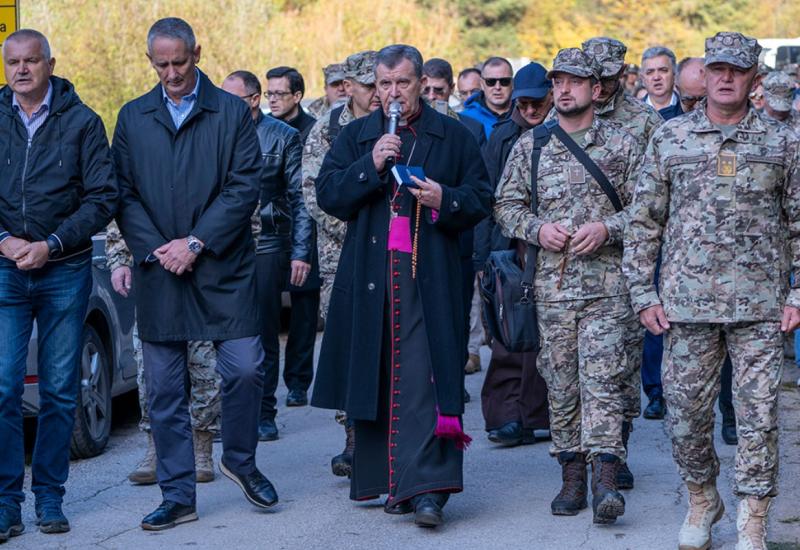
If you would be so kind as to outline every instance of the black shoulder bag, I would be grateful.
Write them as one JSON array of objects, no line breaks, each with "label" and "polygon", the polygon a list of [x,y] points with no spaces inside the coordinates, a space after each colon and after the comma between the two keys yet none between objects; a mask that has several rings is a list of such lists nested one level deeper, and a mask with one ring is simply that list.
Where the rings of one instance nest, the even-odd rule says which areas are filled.
[{"label": "black shoulder bag", "polygon": [[[483,312],[487,327],[492,337],[496,339],[510,352],[538,352],[540,346],[538,324],[533,292],[538,246],[517,242],[522,245],[516,250],[492,251],[488,257],[480,285],[480,292],[483,303]],[[590,173],[606,194],[617,212],[624,209],[616,191],[601,170],[570,136],[559,127],[555,119],[533,128],[534,145],[531,156],[531,212],[536,215],[538,205],[537,186],[539,161],[543,147],[547,144],[553,134],[566,146],[575,157]],[[521,248],[525,248],[523,264],[521,258]]]}]

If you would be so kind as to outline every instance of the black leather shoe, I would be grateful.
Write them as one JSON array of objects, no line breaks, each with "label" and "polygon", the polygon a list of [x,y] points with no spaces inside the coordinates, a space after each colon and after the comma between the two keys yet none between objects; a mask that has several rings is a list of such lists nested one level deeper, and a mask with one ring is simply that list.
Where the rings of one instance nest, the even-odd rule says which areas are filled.
[{"label": "black leather shoe", "polygon": [[37,503],[35,507],[36,519],[36,523],[42,533],[51,534],[65,533],[70,531],[70,525],[62,510],[61,504],[57,502],[45,502],[43,503]]},{"label": "black leather shoe", "polygon": [[279,438],[279,434],[277,426],[274,419],[269,420],[262,420],[259,425],[258,431],[259,441],[274,441]]},{"label": "black leather shoe", "polygon": [[444,523],[444,517],[442,507],[439,503],[435,495],[429,494],[425,494],[416,498],[414,522],[417,526],[428,528],[434,528]]},{"label": "black leather shoe", "polygon": [[181,524],[197,520],[198,516],[194,505],[185,505],[172,501],[164,500],[153,512],[144,517],[141,523],[142,530],[155,531],[169,529]]},{"label": "black leather shoe", "polygon": [[289,390],[286,400],[286,407],[295,407],[306,406],[308,402],[307,392],[303,390]]},{"label": "black leather shoe", "polygon": [[228,468],[222,460],[220,462],[220,471],[237,484],[243,491],[248,501],[255,505],[263,508],[267,508],[272,506],[278,502],[278,496],[275,489],[269,480],[257,469],[251,473],[246,475],[238,475]]},{"label": "black leather shoe", "polygon": [[468,390],[464,389],[463,396],[464,403],[469,403],[471,400],[471,395],[466,391]]},{"label": "black leather shoe", "polygon": [[24,526],[21,520],[21,513],[19,509],[14,509],[7,506],[2,506],[0,509],[0,543],[3,543],[7,541],[12,537],[18,536],[24,532]]},{"label": "black leather shoe", "polygon": [[506,447],[512,447],[524,444],[531,444],[537,442],[532,430],[524,430],[521,423],[517,421],[507,423],[500,428],[489,432],[488,439],[493,442]]},{"label": "black leather shoe", "polygon": [[733,424],[727,423],[723,423],[721,430],[721,435],[723,440],[725,444],[730,445],[738,445],[738,439],[736,427],[735,423]]},{"label": "black leather shoe", "polygon": [[395,515],[403,515],[408,514],[414,512],[414,507],[411,500],[406,500],[390,506],[387,501],[384,505],[384,512],[388,514]]},{"label": "black leather shoe", "polygon": [[652,398],[643,413],[644,418],[649,419],[663,419],[665,415],[665,410],[664,401],[662,396],[657,396]]}]

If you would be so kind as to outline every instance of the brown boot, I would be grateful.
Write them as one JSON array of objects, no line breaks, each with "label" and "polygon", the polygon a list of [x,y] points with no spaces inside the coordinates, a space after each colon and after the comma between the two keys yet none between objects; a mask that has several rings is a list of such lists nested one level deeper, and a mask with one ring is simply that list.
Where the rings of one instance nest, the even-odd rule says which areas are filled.
[{"label": "brown boot", "polygon": [[151,432],[146,432],[148,444],[145,456],[134,471],[129,474],[128,478],[131,483],[138,485],[151,485],[157,483],[156,472],[156,463],[157,459],[154,442]]},{"label": "brown boot", "polygon": [[617,456],[607,453],[601,453],[593,458],[592,465],[593,522],[597,524],[610,524],[615,522],[618,517],[624,514],[625,508],[625,502],[623,497],[617,489],[616,481],[620,460]]},{"label": "brown boot", "polygon": [[570,452],[561,452],[558,456],[558,460],[562,468],[562,487],[559,493],[551,503],[551,514],[556,515],[577,515],[580,510],[587,507],[587,488],[586,455],[582,453]]},{"label": "brown boot", "polygon": [[476,373],[482,370],[480,356],[475,354],[469,354],[468,360],[465,366],[465,373],[467,375]]},{"label": "brown boot", "polygon": [[[618,490],[626,490],[634,488],[634,477],[626,462],[624,463],[620,463],[617,473],[616,481]],[[623,421],[622,426],[622,439],[625,450],[628,451],[628,443],[631,431],[632,431],[632,423],[629,421]]]},{"label": "brown boot", "polygon": [[766,536],[767,516],[771,499],[770,497],[759,498],[752,496],[748,496],[741,501],[738,508],[737,521],[738,541],[736,546],[736,550],[767,550]]},{"label": "brown boot", "polygon": [[213,462],[213,433],[206,431],[194,431],[193,436],[196,474],[196,481],[200,483],[212,482],[215,478],[215,472]]},{"label": "brown boot", "polygon": [[355,430],[351,423],[348,421],[345,425],[346,437],[346,442],[345,447],[342,453],[332,458],[331,463],[332,471],[334,475],[342,477],[350,477],[352,472],[352,463],[355,444]]}]

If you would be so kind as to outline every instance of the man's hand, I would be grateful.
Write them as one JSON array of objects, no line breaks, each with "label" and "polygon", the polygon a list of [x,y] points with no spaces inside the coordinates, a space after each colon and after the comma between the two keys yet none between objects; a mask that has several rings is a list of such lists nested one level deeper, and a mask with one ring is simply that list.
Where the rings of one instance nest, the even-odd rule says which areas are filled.
[{"label": "man's hand", "polygon": [[789,306],[785,306],[781,323],[781,332],[789,333],[795,330],[800,324],[800,308]]},{"label": "man's hand", "polygon": [[164,269],[180,276],[185,272],[192,270],[192,266],[197,257],[197,255],[188,250],[188,238],[183,238],[170,241],[154,251],[154,254]]},{"label": "man's hand", "polygon": [[419,179],[412,175],[411,178],[419,187],[417,190],[411,189],[412,192],[420,202],[424,206],[437,210],[441,210],[442,194],[442,188],[440,184],[428,178],[424,181]]},{"label": "man's hand", "polygon": [[39,269],[45,265],[49,257],[49,247],[46,241],[36,241],[22,248],[23,255],[16,261],[17,268],[21,270],[26,270]]},{"label": "man's hand", "polygon": [[661,304],[646,308],[639,313],[641,323],[654,335],[660,335],[671,328]]},{"label": "man's hand", "polygon": [[582,225],[575,233],[572,237],[571,249],[578,255],[586,255],[592,253],[605,243],[608,238],[608,231],[603,222],[593,222]]},{"label": "man's hand", "polygon": [[292,285],[300,287],[305,283],[310,272],[311,268],[311,264],[300,260],[294,260],[290,261],[291,269],[290,281]]},{"label": "man's hand", "polygon": [[0,252],[7,258],[16,262],[24,256],[27,250],[28,245],[30,245],[30,242],[24,239],[13,237],[9,237],[0,244]]},{"label": "man's hand", "polygon": [[127,298],[132,285],[132,273],[130,267],[126,266],[121,266],[114,270],[111,275],[111,281],[113,289],[122,296]]},{"label": "man's hand", "polygon": [[396,159],[400,156],[401,139],[397,135],[391,134],[384,134],[376,143],[373,149],[372,154],[373,162],[376,169],[379,173],[384,170],[386,163],[386,159],[392,157]]},{"label": "man's hand", "polygon": [[539,230],[538,238],[540,246],[546,250],[553,252],[558,252],[562,250],[570,237],[570,233],[561,225],[557,223],[544,223]]}]

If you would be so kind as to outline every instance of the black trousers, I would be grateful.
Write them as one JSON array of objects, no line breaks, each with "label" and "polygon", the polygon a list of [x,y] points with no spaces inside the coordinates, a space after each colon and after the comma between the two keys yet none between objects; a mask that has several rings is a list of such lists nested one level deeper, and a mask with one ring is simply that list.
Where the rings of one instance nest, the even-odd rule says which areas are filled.
[{"label": "black trousers", "polygon": [[[262,254],[257,256],[258,300],[261,308],[262,338],[265,353],[264,368],[264,389],[261,404],[261,420],[271,420],[275,418],[277,401],[275,394],[278,385],[280,362],[280,346],[279,342],[281,303],[281,293],[286,287],[290,271],[289,253]],[[319,288],[305,291],[291,291],[291,314],[288,339],[285,352],[284,381],[289,390],[308,390],[313,379],[313,357],[320,297]]]},{"label": "black trousers", "polygon": [[[187,387],[187,342],[143,342],[143,357],[147,388],[150,419],[157,457],[157,478],[164,498],[187,505],[195,503],[195,466]],[[262,368],[264,352],[259,335],[243,338],[214,342],[217,353],[216,368],[222,379],[221,392],[222,406],[221,423],[223,451],[222,458],[228,468],[238,474],[247,475],[256,469],[255,454],[258,441],[258,404],[261,398],[263,377]]]}]

